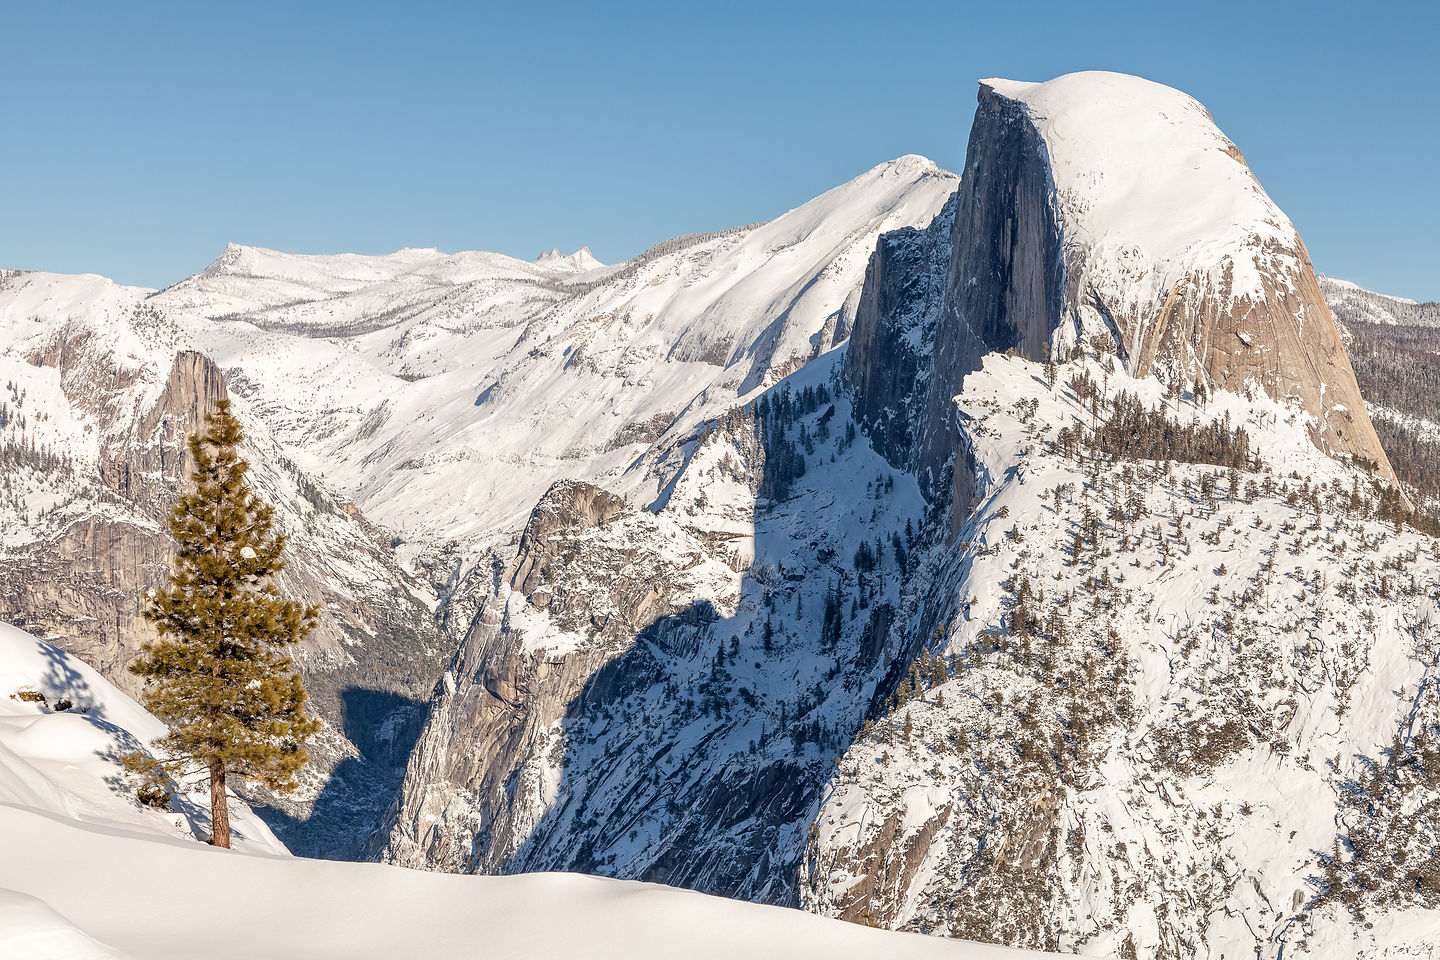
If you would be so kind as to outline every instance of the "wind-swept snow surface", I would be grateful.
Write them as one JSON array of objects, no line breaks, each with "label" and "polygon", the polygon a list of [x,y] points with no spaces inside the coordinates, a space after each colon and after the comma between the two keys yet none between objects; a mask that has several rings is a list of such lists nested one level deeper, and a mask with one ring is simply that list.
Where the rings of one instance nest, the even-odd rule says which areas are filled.
[{"label": "wind-swept snow surface", "polygon": [[0,956],[20,958],[27,960],[121,960],[122,955],[79,930],[41,900],[0,887]]}]

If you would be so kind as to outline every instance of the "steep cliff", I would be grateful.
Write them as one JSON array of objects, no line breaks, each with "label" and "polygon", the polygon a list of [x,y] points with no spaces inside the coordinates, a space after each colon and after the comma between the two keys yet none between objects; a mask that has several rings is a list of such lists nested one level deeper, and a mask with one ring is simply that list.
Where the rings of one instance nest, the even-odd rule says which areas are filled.
[{"label": "steep cliff", "polygon": [[[847,372],[859,391],[861,422],[884,426],[878,443],[890,461],[918,472],[932,494],[952,493],[961,521],[974,486],[958,439],[952,400],[985,352],[1014,350],[1030,359],[1065,356],[1079,343],[1116,355],[1132,375],[1155,374],[1185,390],[1198,379],[1209,389],[1261,390],[1275,399],[1296,401],[1311,417],[1311,438],[1324,452],[1358,458],[1388,480],[1394,477],[1367,415],[1348,358],[1299,237],[1202,106],[1182,93],[1140,78],[1081,72],[1040,84],[982,81],[948,245],[950,258],[943,281],[934,269],[939,234],[888,238],[875,253],[859,304]],[[910,382],[888,381],[881,371],[916,353],[930,357]],[[949,463],[954,465],[954,490],[940,484]],[[917,248],[909,257],[896,258],[895,246]],[[915,333],[934,330],[917,352]]]},{"label": "steep cliff", "polygon": [[1369,460],[1381,475],[1394,480],[1367,416],[1348,360],[1304,247],[1292,224],[1268,197],[1236,148],[1197,101],[1166,86],[1118,74],[1082,73],[1038,84],[986,80],[981,94],[1007,109],[1018,106],[1043,140],[1054,184],[1054,202],[1064,242],[1065,309],[1060,319],[1077,335],[1105,331],[1132,374],[1156,372],[1166,379],[1202,377],[1208,384],[1239,392],[1252,382],[1276,399],[1297,401],[1313,417],[1312,438],[1320,450]]},{"label": "steep cliff", "polygon": [[[1431,828],[1368,808],[1357,794],[1407,791],[1417,810],[1440,805],[1440,768],[1427,759],[1439,714],[1431,691],[1437,630],[1429,597],[1440,576],[1432,543],[1399,525],[1408,505],[1385,481],[1394,481],[1301,241],[1203,108],[1181,93],[1135,78],[1091,72],[1039,84],[984,80],[948,239],[941,226],[884,237],[867,273],[846,368],[861,422],[888,460],[917,474],[935,503],[953,502],[949,537],[931,542],[923,563],[937,610],[901,606],[896,624],[921,645],[908,677],[848,748],[813,827],[801,878],[801,900],[813,909],[866,922],[1019,945],[1144,957],[1426,954],[1433,942],[1402,943],[1380,928],[1440,905],[1431,888]],[[1367,910],[1388,911],[1371,932]]]},{"label": "steep cliff", "polygon": [[[1390,915],[1429,916],[1437,808],[1436,554],[1380,479],[1389,476],[1297,236],[1202,109],[1182,94],[1137,79],[1090,73],[1041,84],[982,84],[963,182],[915,156],[887,163],[767,223],[670,240],[624,264],[406,249],[385,257],[307,257],[233,246],[204,272],[150,298],[88,278],[0,277],[9,393],[0,398],[0,491],[0,548],[56,591],[83,556],[163,573],[162,521],[187,412],[223,387],[245,416],[262,491],[281,505],[295,552],[285,587],[326,609],[305,667],[342,738],[316,776],[318,822],[360,824],[323,847],[430,869],[476,872],[571,870],[670,883],[937,934],[1155,958],[1386,949]],[[106,590],[86,583],[45,628],[123,666],[130,625],[113,652],[94,639],[146,582],[125,572]],[[465,636],[446,671],[430,638],[435,618]],[[6,614],[41,618],[60,608],[32,597]],[[1332,877],[1358,878],[1347,901]]]},{"label": "steep cliff", "polygon": [[430,721],[413,758],[406,790],[385,857],[393,862],[464,872],[500,872],[509,866],[555,798],[565,726],[573,724],[580,698],[598,703],[614,693],[596,679],[601,668],[626,652],[649,627],[706,600],[707,587],[730,578],[732,572],[705,557],[703,547],[674,525],[628,506],[623,500],[591,484],[563,480],[552,486],[534,509],[500,593],[482,607],[445,679]]},{"label": "steep cliff", "polygon": [[457,657],[412,760],[384,858],[412,866],[492,872],[565,869],[665,882],[732,896],[793,904],[807,825],[838,754],[907,657],[888,630],[905,583],[906,553],[923,519],[919,490],[857,439],[847,399],[835,395],[840,356],[834,353],[789,376],[753,401],[668,442],[638,463],[665,492],[650,511],[629,505],[591,485],[569,482],[554,486],[534,509],[519,548]]}]

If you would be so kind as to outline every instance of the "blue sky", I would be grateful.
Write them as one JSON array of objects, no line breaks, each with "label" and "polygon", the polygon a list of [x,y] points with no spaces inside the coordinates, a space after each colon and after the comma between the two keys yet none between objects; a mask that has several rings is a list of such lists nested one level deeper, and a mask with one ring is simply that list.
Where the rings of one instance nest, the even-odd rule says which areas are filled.
[{"label": "blue sky", "polygon": [[231,241],[301,252],[386,252],[405,246],[496,250],[530,259],[542,249],[588,246],[605,262],[623,259],[669,236],[767,219],[895,155],[918,152],[953,170],[962,166],[978,77],[1041,79],[1080,69],[1117,69],[1176,86],[1204,102],[1299,228],[1318,270],[1398,295],[1440,300],[1440,193],[1434,176],[1440,149],[1440,71],[1434,65],[1440,16],[1430,4],[1225,3],[740,3],[521,4],[5,4],[0,32],[0,266],[101,273],[127,283],[160,287],[201,269]]}]

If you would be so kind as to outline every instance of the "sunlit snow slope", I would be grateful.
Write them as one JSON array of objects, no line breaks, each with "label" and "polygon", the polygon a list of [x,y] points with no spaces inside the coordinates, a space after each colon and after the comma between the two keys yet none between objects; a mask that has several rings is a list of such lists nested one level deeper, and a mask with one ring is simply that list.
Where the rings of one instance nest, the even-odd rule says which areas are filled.
[{"label": "sunlit snow slope", "polygon": [[316,960],[391,960],[409,956],[443,960],[480,957],[538,960],[666,960],[680,956],[705,960],[823,956],[837,960],[883,957],[995,960],[1039,955],[1002,948],[879,931],[782,908],[742,903],[654,885],[560,874],[496,878],[431,874],[378,865],[346,864],[251,855],[141,837],[118,829],[75,825],[34,810],[0,804],[0,836],[6,847],[0,862],[0,955],[28,960],[85,960],[120,957],[136,960],[247,960],[300,957]]},{"label": "sunlit snow slope", "polygon": [[958,181],[923,158],[909,156],[882,165],[765,224],[670,240],[623,264],[606,268],[564,258],[529,263],[494,254],[405,250],[386,257],[305,257],[234,246],[205,271],[159,294],[151,302],[183,326],[185,339],[214,358],[300,464],[354,500],[369,517],[412,541],[482,543],[513,537],[545,487],[563,475],[601,482],[617,476],[664,433],[692,426],[814,357],[849,334],[843,304],[857,291],[879,234],[929,220]]}]

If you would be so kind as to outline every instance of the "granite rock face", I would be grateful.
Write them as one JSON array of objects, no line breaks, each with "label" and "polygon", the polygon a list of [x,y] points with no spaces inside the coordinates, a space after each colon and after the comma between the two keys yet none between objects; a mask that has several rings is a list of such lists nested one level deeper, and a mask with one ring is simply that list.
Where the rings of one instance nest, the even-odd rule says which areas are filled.
[{"label": "granite rock face", "polygon": [[[591,483],[561,480],[551,487],[532,512],[500,591],[482,607],[438,693],[428,725],[410,760],[407,782],[388,841],[376,851],[391,862],[458,872],[498,872],[513,868],[539,844],[532,836],[555,799],[565,747],[563,732],[574,725],[585,704],[611,698],[628,671],[603,669],[648,637],[654,642],[656,624],[667,618],[697,621],[708,616],[690,602],[697,580],[715,576],[718,568],[699,541]],[[576,846],[562,837],[552,856],[575,856]]]},{"label": "granite rock face", "polygon": [[955,214],[961,196],[958,191],[925,229],[906,228],[882,235],[870,260],[855,310],[854,327],[845,361],[846,377],[856,397],[856,416],[877,451],[895,466],[920,472],[919,451],[929,417],[930,383],[937,373],[933,346],[946,300],[954,249]]},{"label": "granite rock face", "polygon": [[[1344,538],[1266,547],[1271,529],[1294,534],[1295,481],[1308,491],[1305,522],[1331,537],[1383,521],[1379,480],[1394,480],[1302,242],[1202,106],[1181,93],[1136,78],[1084,73],[1038,85],[984,80],[952,219],[883,237],[866,276],[845,371],[860,423],[889,462],[916,475],[934,507],[949,509],[948,540],[931,548],[949,560],[927,571],[942,614],[919,632],[920,696],[894,700],[853,741],[816,817],[802,870],[801,899],[807,908],[865,923],[1043,949],[1138,957],[1364,955],[1354,918],[1311,888],[1344,817],[1330,801],[1395,736],[1419,725],[1413,692],[1428,685],[1435,628],[1427,606],[1437,570],[1426,564],[1402,601],[1386,583],[1356,590],[1358,562]],[[1129,390],[1196,422],[1220,418],[1212,394],[1224,389],[1224,416],[1241,418],[1264,463],[1242,495],[1236,473],[1226,516],[1192,544],[1185,535],[1134,539],[1140,517],[1165,518],[1175,531],[1201,528],[1192,475],[1179,481],[1147,459],[1074,458],[1054,437],[1095,428],[1067,379],[1082,372],[1109,395]],[[1335,564],[1302,593],[1254,556],[1304,556],[1307,563]],[[1221,797],[1243,818],[1266,803],[1265,838],[1286,857],[1263,855],[1257,836],[1232,826]],[[1303,723],[1349,744],[1323,767],[1302,756],[1311,741]],[[1364,549],[1417,551],[1418,536],[1392,523]],[[1318,803],[1258,800],[1273,784]],[[1277,701],[1274,713],[1239,705],[1258,696]],[[1322,680],[1307,665],[1320,649],[1328,665]],[[1233,524],[1268,535],[1222,539]],[[1310,475],[1330,477],[1330,495],[1316,495]],[[1059,358],[1055,380],[1031,361]],[[1096,515],[1110,489],[1109,521]],[[1364,606],[1387,604],[1378,621]],[[1370,682],[1383,694],[1351,693]]]},{"label": "granite rock face", "polygon": [[840,357],[833,354],[749,403],[647,455],[640,465],[666,478],[660,498],[643,509],[588,483],[559,482],[536,504],[520,542],[433,703],[430,721],[412,757],[382,858],[414,867],[473,872],[568,870],[661,882],[765,902],[798,903],[797,877],[809,821],[848,737],[902,676],[907,657],[895,632],[907,541],[921,521],[923,498],[856,435],[849,400],[836,394]]},{"label": "granite rock face", "polygon": [[[881,239],[859,299],[846,374],[856,391],[859,418],[889,461],[920,476],[931,496],[950,497],[962,522],[974,486],[956,424],[953,399],[986,352],[1012,350],[1033,360],[1065,355],[1078,344],[1117,356],[1133,376],[1155,374],[1188,387],[1195,381],[1237,392],[1253,389],[1299,404],[1312,419],[1310,435],[1317,447],[1336,456],[1354,456],[1391,481],[1394,477],[1367,415],[1337,328],[1320,291],[1304,245],[1204,110],[1182,94],[1136,78],[1082,74],[1036,85],[987,80],[981,84],[962,182],[949,208],[925,231],[899,231]],[[1216,203],[1212,170],[1177,170],[1197,151],[1205,164],[1235,165],[1244,176],[1217,179],[1220,187],[1243,194],[1236,202],[1238,225],[1220,236],[1176,240],[1114,201],[1111,185],[1130,175],[1132,144],[1095,142],[1118,115],[1141,133],[1181,139],[1148,160],[1175,184],[1160,213],[1183,224],[1204,218],[1197,210]],[[1062,119],[1077,101],[1099,128],[1080,135]]]},{"label": "granite rock face", "polygon": [[[103,435],[99,448],[96,497],[112,509],[90,509],[56,531],[54,539],[35,542],[0,567],[0,593],[11,621],[58,636],[62,646],[98,668],[129,693],[138,694],[142,683],[124,668],[154,631],[141,615],[146,591],[164,583],[173,549],[165,524],[169,511],[187,479],[191,464],[186,441],[226,392],[222,375],[208,359],[192,351],[178,352],[156,400]],[[93,338],[60,338],[29,358],[34,365],[58,367],[62,389],[73,406],[96,413],[113,411],[139,379],[139,373],[105,362],[106,354],[95,355]]]},{"label": "granite rock face", "polygon": [[866,275],[847,361],[847,376],[858,392],[857,413],[888,461],[918,475],[932,498],[953,499],[963,510],[973,490],[973,476],[956,427],[953,399],[988,350],[1015,350],[1035,360],[1045,357],[1064,307],[1062,244],[1043,141],[1019,105],[982,91],[967,149],[965,173],[956,194],[926,231],[899,231],[882,239]]}]

